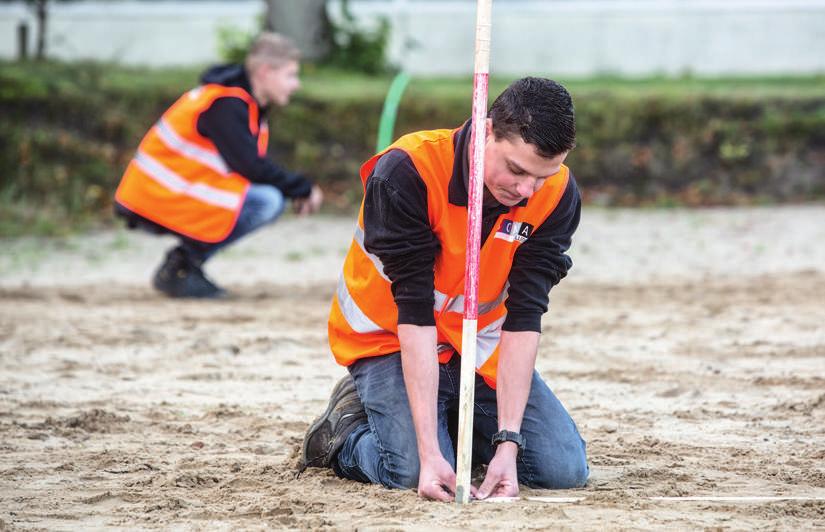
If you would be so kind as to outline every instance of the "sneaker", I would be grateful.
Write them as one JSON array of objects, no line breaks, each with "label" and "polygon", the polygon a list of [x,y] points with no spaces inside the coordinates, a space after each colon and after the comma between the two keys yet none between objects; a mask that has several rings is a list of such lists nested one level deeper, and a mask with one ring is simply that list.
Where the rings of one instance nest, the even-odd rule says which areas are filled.
[{"label": "sneaker", "polygon": [[176,247],[169,251],[164,262],[154,275],[153,282],[154,288],[170,297],[177,298],[205,298],[214,299],[226,297],[226,292],[211,281],[205,276],[200,265],[190,257],[182,247]]},{"label": "sneaker", "polygon": [[302,447],[301,470],[310,467],[329,467],[349,435],[361,424],[367,422],[367,416],[359,397],[352,377],[347,375],[337,383],[332,392],[329,404],[325,412],[311,424],[306,434]]}]

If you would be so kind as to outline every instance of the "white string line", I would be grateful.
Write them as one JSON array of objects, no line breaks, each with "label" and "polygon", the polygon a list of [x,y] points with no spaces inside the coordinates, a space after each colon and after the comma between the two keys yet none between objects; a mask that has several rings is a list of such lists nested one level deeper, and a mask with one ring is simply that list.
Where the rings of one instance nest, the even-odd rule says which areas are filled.
[{"label": "white string line", "polygon": [[518,497],[495,497],[481,500],[477,500],[480,502],[503,503],[520,501],[524,500],[551,503],[576,503],[585,500],[585,497],[545,497],[536,496],[532,497],[526,497],[522,498]]},{"label": "white string line", "polygon": [[[802,501],[825,502],[825,496],[818,497],[816,496],[698,496],[664,497],[660,496],[658,497],[645,497],[646,500],[665,502],[732,502],[755,503],[764,503],[790,501]],[[526,497],[499,497],[480,500],[479,502],[501,503],[521,501],[531,501],[549,503],[577,503],[586,500],[586,497],[553,497],[530,496]]]},{"label": "white string line", "polygon": [[690,501],[713,502],[769,502],[792,501],[825,501],[825,497],[805,496],[684,496],[682,497],[650,497],[649,500],[662,501]]}]

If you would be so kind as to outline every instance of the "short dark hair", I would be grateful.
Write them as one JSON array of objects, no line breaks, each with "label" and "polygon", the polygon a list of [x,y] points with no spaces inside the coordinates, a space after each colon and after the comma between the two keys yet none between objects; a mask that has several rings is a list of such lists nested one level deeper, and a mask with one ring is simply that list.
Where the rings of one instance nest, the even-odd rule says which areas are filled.
[{"label": "short dark hair", "polygon": [[534,145],[538,153],[544,157],[551,158],[570,150],[575,146],[575,112],[571,96],[561,84],[549,79],[533,77],[525,77],[514,82],[498,96],[491,107],[488,115],[492,120],[492,129],[497,140],[518,135],[527,143]]}]

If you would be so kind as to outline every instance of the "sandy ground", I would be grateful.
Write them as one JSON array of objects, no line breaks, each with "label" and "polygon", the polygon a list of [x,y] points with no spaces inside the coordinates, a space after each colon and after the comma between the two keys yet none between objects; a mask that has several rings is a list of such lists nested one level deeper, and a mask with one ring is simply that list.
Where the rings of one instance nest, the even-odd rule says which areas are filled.
[{"label": "sandy ground", "polygon": [[[120,230],[57,241],[28,239],[0,242],[0,529],[160,528],[214,530],[279,528],[406,529],[456,528],[813,529],[825,527],[825,205],[776,208],[670,211],[587,210],[573,248],[574,271],[552,294],[550,312],[546,315],[537,368],[571,412],[588,444],[592,475],[586,489],[561,492],[522,489],[522,501],[460,506],[421,501],[413,491],[395,491],[338,479],[330,471],[310,470],[296,480],[296,453],[307,424],[324,409],[330,388],[345,371],[333,363],[326,347],[326,312],[353,223],[347,218],[286,219],[216,258],[208,271],[236,294],[225,302],[181,302],[162,299],[148,288],[148,278],[170,240]],[[768,496],[801,497],[777,501],[702,501],[650,499],[688,496]],[[561,503],[528,498],[578,496],[581,501]]]}]

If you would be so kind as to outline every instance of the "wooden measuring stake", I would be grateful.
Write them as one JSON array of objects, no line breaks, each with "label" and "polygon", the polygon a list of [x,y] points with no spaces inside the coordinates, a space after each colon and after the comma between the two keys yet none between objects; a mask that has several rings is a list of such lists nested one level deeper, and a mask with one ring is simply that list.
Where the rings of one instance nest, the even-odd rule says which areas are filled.
[{"label": "wooden measuring stake", "polygon": [[459,418],[456,472],[457,481],[456,492],[456,503],[463,504],[469,502],[470,493],[476,352],[480,238],[487,109],[492,0],[477,0],[477,14],[475,44],[471,142],[470,146],[468,212],[464,286],[464,302],[460,389]]}]

